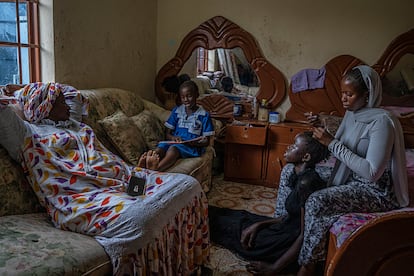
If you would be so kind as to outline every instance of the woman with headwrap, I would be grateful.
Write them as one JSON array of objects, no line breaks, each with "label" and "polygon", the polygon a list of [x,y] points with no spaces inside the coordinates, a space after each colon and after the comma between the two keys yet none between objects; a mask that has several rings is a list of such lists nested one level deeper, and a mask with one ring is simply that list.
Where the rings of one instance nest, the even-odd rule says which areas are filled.
[{"label": "woman with headwrap", "polygon": [[[124,262],[134,258],[125,258],[126,255],[133,256],[142,247],[159,235],[166,222],[188,204],[188,198],[192,199],[200,195],[201,189],[194,178],[181,174],[166,174],[127,165],[123,160],[108,150],[99,142],[91,128],[87,125],[69,118],[70,114],[60,85],[56,83],[33,83],[24,87],[20,97],[25,120],[21,119],[7,105],[10,98],[0,97],[0,142],[8,151],[12,158],[21,163],[30,183],[41,203],[46,209],[54,225],[59,228],[93,236],[100,243],[111,258],[114,274],[127,273],[122,266]],[[129,196],[125,191],[132,176],[146,179],[146,197]],[[141,266],[130,269],[138,271],[144,266],[136,261],[129,264]]]},{"label": "woman with headwrap", "polygon": [[[380,212],[407,206],[409,202],[408,194],[404,144],[401,126],[396,118],[385,110],[378,108],[381,102],[382,87],[379,76],[370,66],[357,66],[348,72],[341,80],[342,102],[346,112],[339,128],[334,137],[322,127],[313,128],[314,135],[322,144],[327,145],[331,153],[337,159],[328,183],[328,188],[314,193],[308,199],[305,206],[305,223],[304,240],[299,257],[299,262],[302,266],[298,275],[312,275],[317,262],[325,260],[326,256],[326,245],[329,228],[343,214],[353,212]],[[308,120],[315,119],[308,116]]]}]

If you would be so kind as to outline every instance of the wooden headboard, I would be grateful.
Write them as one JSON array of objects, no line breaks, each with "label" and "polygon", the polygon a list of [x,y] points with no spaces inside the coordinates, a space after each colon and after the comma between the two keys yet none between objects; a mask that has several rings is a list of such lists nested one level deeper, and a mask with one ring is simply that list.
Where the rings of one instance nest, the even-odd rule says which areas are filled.
[{"label": "wooden headboard", "polygon": [[319,89],[307,90],[295,93],[292,92],[292,85],[289,86],[289,93],[288,93],[291,104],[290,108],[286,114],[286,121],[303,122],[307,121],[304,115],[305,112],[312,112],[316,114],[322,113],[340,116],[344,116],[345,110],[342,105],[341,99],[340,82],[344,74],[350,69],[358,65],[363,64],[363,62],[357,58],[349,55],[342,55],[334,58],[327,62],[325,66],[326,70],[325,81],[325,87]]},{"label": "wooden headboard", "polygon": [[[367,64],[360,59],[350,55],[340,55],[329,60],[325,66],[326,71],[324,88],[309,90],[293,93],[291,84],[289,87],[288,95],[291,103],[291,107],[286,114],[286,121],[301,122],[306,122],[304,112],[312,112],[316,114],[323,113],[339,116],[343,116],[345,112],[341,102],[340,82],[344,74],[356,65]],[[404,55],[409,54],[414,54],[414,28],[400,35],[391,42],[379,59],[372,67],[377,71],[383,80],[387,74],[392,70]],[[414,107],[414,93],[398,97],[390,96],[383,88],[383,93],[382,106],[407,107]],[[411,116],[403,116],[399,118],[403,128],[406,146],[410,148],[414,148],[414,114]]]}]

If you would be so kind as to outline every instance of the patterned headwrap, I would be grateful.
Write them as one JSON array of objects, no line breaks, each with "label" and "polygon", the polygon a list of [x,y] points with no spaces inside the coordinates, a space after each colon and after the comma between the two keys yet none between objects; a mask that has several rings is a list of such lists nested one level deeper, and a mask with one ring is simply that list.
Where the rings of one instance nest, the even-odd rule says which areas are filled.
[{"label": "patterned headwrap", "polygon": [[39,123],[43,119],[48,117],[50,112],[52,109],[55,101],[61,92],[61,85],[57,83],[44,83],[38,82],[36,83],[32,83],[26,86],[23,91],[20,99],[22,102],[23,110],[26,120],[32,123]]}]

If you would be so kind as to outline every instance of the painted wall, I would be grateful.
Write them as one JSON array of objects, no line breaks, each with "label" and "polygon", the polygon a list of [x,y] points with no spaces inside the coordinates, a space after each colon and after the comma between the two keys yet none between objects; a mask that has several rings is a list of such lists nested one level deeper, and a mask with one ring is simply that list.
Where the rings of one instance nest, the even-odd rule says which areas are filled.
[{"label": "painted wall", "polygon": [[[217,15],[222,15],[252,34],[258,41],[265,57],[284,74],[288,81],[295,72],[305,68],[321,68],[329,59],[341,54],[351,54],[363,60],[369,64],[374,64],[391,40],[400,34],[414,27],[414,0],[397,0],[393,1],[381,0],[350,0],[346,1],[316,0],[312,1],[302,0],[283,1],[279,0],[261,0],[257,1],[245,0],[222,0],[199,1],[195,4],[190,0],[158,0],[157,49],[157,70],[170,59],[174,56],[183,37],[201,23]],[[279,109],[284,113],[290,105],[287,98]]]},{"label": "painted wall", "polygon": [[139,94],[148,99],[154,99],[154,76],[156,72],[156,35],[157,1],[131,0],[87,0],[73,0],[69,1],[53,1],[54,51],[55,82],[68,83],[80,89],[104,87],[117,87],[127,89]]}]

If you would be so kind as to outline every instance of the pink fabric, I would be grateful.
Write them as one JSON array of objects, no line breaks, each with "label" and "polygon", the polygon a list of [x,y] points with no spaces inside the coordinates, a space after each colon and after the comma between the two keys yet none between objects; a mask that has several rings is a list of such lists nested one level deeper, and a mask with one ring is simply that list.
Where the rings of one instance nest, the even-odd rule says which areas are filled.
[{"label": "pink fabric", "polygon": [[381,106],[381,108],[385,109],[391,112],[398,117],[401,117],[399,116],[403,115],[414,112],[414,107],[410,107],[394,106]]},{"label": "pink fabric", "polygon": [[407,211],[414,211],[414,208],[403,208],[387,212],[371,213],[349,213],[341,216],[331,227],[330,232],[336,236],[336,240],[337,242],[336,247],[339,248],[346,240],[350,236],[368,222],[373,219],[387,214],[397,213]]},{"label": "pink fabric", "polygon": [[[352,213],[346,214],[340,217],[331,227],[330,232],[336,236],[337,243],[336,245],[338,249],[347,238],[364,225],[369,221],[382,215],[387,214],[393,213],[397,212],[410,211],[414,210],[414,208],[401,208],[403,209],[394,210],[389,212],[373,213]],[[414,149],[406,149],[406,160],[408,180],[408,184],[410,196],[410,206],[413,207],[414,205]],[[326,166],[332,165],[333,160],[329,159]]]}]

